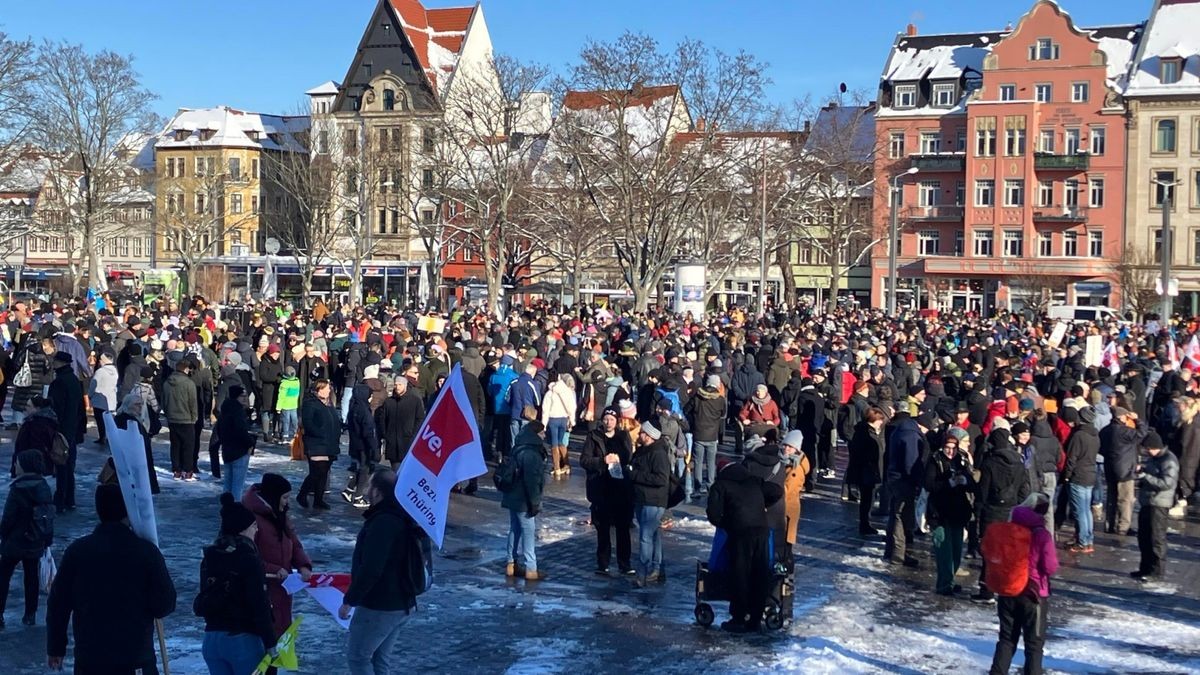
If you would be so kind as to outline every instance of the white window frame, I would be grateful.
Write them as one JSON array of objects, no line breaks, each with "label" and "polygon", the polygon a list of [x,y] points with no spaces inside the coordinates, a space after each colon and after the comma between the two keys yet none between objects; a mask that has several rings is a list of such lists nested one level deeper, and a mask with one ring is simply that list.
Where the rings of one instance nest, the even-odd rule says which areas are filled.
[{"label": "white window frame", "polygon": [[1078,257],[1078,233],[1074,231],[1065,231],[1063,234],[1063,257]]},{"label": "white window frame", "polygon": [[1025,203],[1025,185],[1023,179],[1004,179],[1004,198],[1003,205],[1010,208],[1023,207]]},{"label": "white window frame", "polygon": [[1089,230],[1087,234],[1088,246],[1088,257],[1095,258],[1103,258],[1103,232],[1100,230]]},{"label": "white window frame", "polygon": [[[917,98],[918,96],[917,85],[913,84],[905,84],[903,85],[896,85],[894,89],[893,108],[898,109],[912,109],[917,107]],[[907,103],[903,102],[907,98]]]},{"label": "white window frame", "polygon": [[1044,208],[1052,206],[1054,198],[1054,185],[1052,180],[1038,180],[1038,187],[1037,206]]},{"label": "white window frame", "polygon": [[918,232],[918,255],[926,256],[929,255],[940,255],[940,232],[936,230],[923,230]]},{"label": "white window frame", "polygon": [[1045,103],[1053,102],[1053,85],[1049,83],[1039,83],[1034,85],[1035,101]]},{"label": "white window frame", "polygon": [[973,231],[973,252],[976,257],[992,257],[994,254],[994,231],[990,229],[977,229]]},{"label": "white window frame", "polygon": [[941,152],[941,134],[935,131],[921,131],[919,137],[919,152],[923,155],[937,154]]},{"label": "white window frame", "polygon": [[1089,142],[1090,154],[1094,156],[1104,156],[1106,149],[1106,144],[1107,136],[1106,131],[1107,127],[1103,125],[1089,127]]},{"label": "white window frame", "polygon": [[894,159],[904,158],[905,153],[905,148],[906,144],[904,131],[891,131],[889,139],[889,158]]},{"label": "white window frame", "polygon": [[1103,208],[1105,201],[1105,179],[1101,177],[1093,177],[1088,179],[1089,199],[1089,208]]},{"label": "white window frame", "polygon": [[1003,102],[1014,101],[1016,100],[1016,92],[1017,88],[1015,84],[1003,84],[999,86],[999,100]]},{"label": "white window frame", "polygon": [[940,202],[941,182],[938,180],[923,180],[918,182],[918,206],[923,207],[937,207]]},{"label": "white window frame", "polygon": [[934,84],[932,90],[932,106],[938,108],[952,108],[957,101],[957,88],[955,84]]},{"label": "white window frame", "polygon": [[1023,256],[1023,232],[1020,230],[1002,230],[1002,253],[1003,257],[1013,257],[1018,258]]},{"label": "white window frame", "polygon": [[1053,237],[1051,233],[1047,232],[1042,232],[1038,234],[1038,257],[1053,257]]},{"label": "white window frame", "polygon": [[1090,86],[1088,82],[1084,81],[1080,82],[1073,82],[1071,85],[1071,101],[1075,103],[1083,103],[1088,102],[1090,94]]},{"label": "white window frame", "polygon": [[974,189],[974,203],[976,207],[994,207],[996,202],[995,187],[995,183],[994,179],[976,179]]}]

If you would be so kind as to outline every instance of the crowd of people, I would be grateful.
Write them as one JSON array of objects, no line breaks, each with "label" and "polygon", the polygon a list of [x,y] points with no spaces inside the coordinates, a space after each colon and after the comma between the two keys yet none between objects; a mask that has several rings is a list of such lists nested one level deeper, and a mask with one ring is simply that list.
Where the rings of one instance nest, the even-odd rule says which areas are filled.
[{"label": "crowd of people", "polygon": [[[182,482],[201,479],[202,430],[209,429],[207,471],[223,484],[220,536],[202,553],[201,590],[192,609],[206,620],[205,659],[213,673],[249,672],[291,624],[291,602],[281,584],[293,571],[307,580],[313,568],[294,526],[290,482],[271,472],[247,486],[252,456],[261,445],[282,444],[309,469],[293,500],[303,509],[327,510],[329,494],[365,511],[344,612],[354,608],[348,659],[351,673],[388,673],[390,650],[422,591],[398,569],[421,536],[388,489],[430,406],[457,365],[505,508],[510,513],[506,576],[540,581],[535,531],[547,482],[568,479],[576,447],[596,535],[595,572],[628,575],[636,588],[666,580],[662,536],[676,504],[694,503],[727,538],[733,599],[726,631],[758,631],[773,569],[792,574],[803,493],[823,481],[856,509],[859,537],[883,537],[885,561],[912,568],[924,564],[916,540],[928,537],[935,571],[934,593],[960,595],[964,559],[981,558],[973,601],[998,605],[1000,636],[991,672],[1006,673],[1019,636],[1025,640],[1026,672],[1039,672],[1051,583],[1059,555],[1092,555],[1096,529],[1137,539],[1142,555],[1133,579],[1151,582],[1165,573],[1167,519],[1186,515],[1200,465],[1200,350],[1196,323],[1070,324],[1011,315],[886,316],[875,310],[775,310],[757,319],[730,311],[699,318],[536,303],[507,312],[454,311],[436,333],[417,329],[424,315],[383,305],[294,307],[278,302],[217,307],[196,296],[177,306],[99,308],[86,302],[14,303],[1,318],[9,347],[0,352],[0,405],[11,400],[10,429],[16,429],[12,482],[0,527],[0,587],[5,591],[18,564],[25,574],[25,624],[36,621],[38,564],[53,536],[53,519],[75,510],[75,463],[81,443],[106,444],[104,414],[143,438],[152,491],[158,493],[157,464]],[[51,665],[61,665],[73,617],[76,664],[153,669],[149,622],[174,610],[176,593],[156,548],[134,543],[115,485],[101,485],[96,497],[100,527],[66,549],[51,591],[47,616]],[[119,584],[111,577],[114,545],[135,547],[140,566]],[[114,624],[97,585],[141,599]],[[166,436],[170,459],[154,455],[151,440]],[[344,482],[334,475],[344,448],[349,458]],[[455,488],[468,496],[480,487],[474,479]],[[91,409],[97,436],[87,440]]]}]

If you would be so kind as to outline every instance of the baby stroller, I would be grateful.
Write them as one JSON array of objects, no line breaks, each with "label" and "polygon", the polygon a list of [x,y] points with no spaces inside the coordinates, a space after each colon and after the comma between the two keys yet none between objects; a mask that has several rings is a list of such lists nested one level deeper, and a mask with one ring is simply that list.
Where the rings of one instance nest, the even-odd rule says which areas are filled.
[{"label": "baby stroller", "polygon": [[[697,561],[694,616],[698,624],[705,627],[711,626],[715,620],[715,612],[710,602],[729,602],[731,585],[728,581],[729,558],[725,551],[727,536],[723,529],[717,528],[713,543],[713,548],[708,561]],[[767,537],[768,558],[771,562],[769,590],[764,613],[764,623],[770,630],[779,630],[793,618],[793,603],[794,583],[787,564],[776,559],[773,537]]]}]

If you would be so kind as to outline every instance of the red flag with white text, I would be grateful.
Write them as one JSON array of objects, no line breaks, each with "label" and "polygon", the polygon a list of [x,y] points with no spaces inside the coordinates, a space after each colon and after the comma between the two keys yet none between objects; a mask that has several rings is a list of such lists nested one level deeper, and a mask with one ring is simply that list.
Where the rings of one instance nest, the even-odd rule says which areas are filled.
[{"label": "red flag with white text", "polygon": [[400,504],[425,531],[438,547],[442,548],[450,491],[457,483],[485,474],[488,469],[484,460],[480,435],[464,384],[460,365],[456,365],[450,374],[430,409],[398,471],[395,494]]}]

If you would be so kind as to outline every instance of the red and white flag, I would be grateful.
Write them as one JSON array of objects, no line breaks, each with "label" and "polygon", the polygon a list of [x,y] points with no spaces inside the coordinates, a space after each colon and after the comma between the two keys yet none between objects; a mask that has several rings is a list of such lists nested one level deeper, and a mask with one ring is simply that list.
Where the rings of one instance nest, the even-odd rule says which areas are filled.
[{"label": "red and white flag", "polygon": [[458,483],[485,474],[487,469],[483,456],[480,435],[463,382],[460,365],[456,365],[437,396],[399,469],[395,492],[397,500],[415,521],[419,524],[438,547],[442,547],[451,489]]},{"label": "red and white flag", "polygon": [[1168,342],[1167,348],[1168,358],[1174,367],[1178,369],[1180,365],[1181,361],[1175,340],[1172,337]]},{"label": "red and white flag", "polygon": [[1184,356],[1190,363],[1190,367],[1194,369],[1200,366],[1200,341],[1194,334],[1184,349]]},{"label": "red and white flag", "polygon": [[1118,353],[1117,344],[1115,340],[1109,342],[1105,347],[1101,357],[1101,366],[1107,368],[1114,373],[1120,366],[1120,359]]},{"label": "red and white flag", "polygon": [[350,586],[351,575],[343,573],[335,573],[331,574],[313,574],[306,585],[302,586],[314,600],[333,616],[334,620],[344,628],[349,628],[350,619],[341,619],[338,614],[339,609],[344,603],[344,597]]}]

